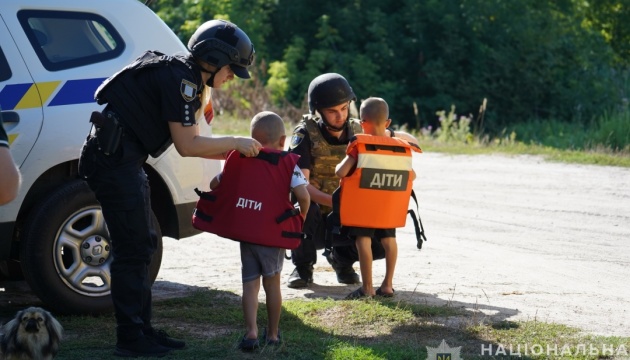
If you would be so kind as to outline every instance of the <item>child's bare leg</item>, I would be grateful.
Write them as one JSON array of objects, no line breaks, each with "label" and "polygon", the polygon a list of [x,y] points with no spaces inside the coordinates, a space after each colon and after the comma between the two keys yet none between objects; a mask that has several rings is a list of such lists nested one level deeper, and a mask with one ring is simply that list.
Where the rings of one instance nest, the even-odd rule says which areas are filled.
[{"label": "child's bare leg", "polygon": [[393,293],[393,280],[394,274],[397,258],[397,245],[395,237],[389,237],[387,238],[382,238],[381,243],[383,246],[385,251],[386,269],[385,277],[381,285],[381,291],[386,294],[390,294]]},{"label": "child's bare leg", "polygon": [[360,269],[362,282],[362,289],[365,294],[373,296],[375,292],[373,288],[372,277],[372,264],[373,258],[371,246],[371,238],[363,236],[356,236],[356,244],[358,252],[360,265]]},{"label": "child's bare leg", "polygon": [[258,299],[258,295],[260,287],[260,280],[258,277],[257,279],[243,283],[242,307],[243,309],[247,332],[245,337],[249,339],[256,339],[258,336],[257,321]]},{"label": "child's bare leg", "polygon": [[280,273],[277,273],[270,277],[263,277],[263,285],[266,295],[266,305],[268,320],[266,334],[267,340],[278,340],[279,323],[281,312],[282,298],[280,280]]}]

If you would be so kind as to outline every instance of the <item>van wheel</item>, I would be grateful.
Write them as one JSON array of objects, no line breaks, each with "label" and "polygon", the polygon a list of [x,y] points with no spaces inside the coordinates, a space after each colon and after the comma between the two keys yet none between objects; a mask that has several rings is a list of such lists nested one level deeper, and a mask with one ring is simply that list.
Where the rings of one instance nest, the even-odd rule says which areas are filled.
[{"label": "van wheel", "polygon": [[[20,250],[21,267],[26,280],[35,294],[50,308],[62,313],[95,314],[109,311],[113,308],[110,295],[111,284],[110,269],[112,259],[109,235],[100,206],[92,192],[84,181],[76,180],[62,186],[35,205],[25,225]],[[156,218],[152,211],[153,221],[158,239],[158,246],[153,256],[149,270],[151,282],[155,281],[161,264],[162,256],[162,235]]]}]

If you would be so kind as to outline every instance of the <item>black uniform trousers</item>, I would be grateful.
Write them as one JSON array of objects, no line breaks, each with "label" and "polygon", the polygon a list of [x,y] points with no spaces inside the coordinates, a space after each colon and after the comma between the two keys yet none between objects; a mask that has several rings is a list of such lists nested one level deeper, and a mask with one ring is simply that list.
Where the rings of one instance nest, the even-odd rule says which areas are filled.
[{"label": "black uniform trousers", "polygon": [[[317,203],[311,202],[303,227],[303,231],[306,236],[302,241],[299,247],[291,251],[291,259],[293,264],[297,267],[314,265],[317,260],[317,250],[325,249],[327,236],[330,237],[330,231],[326,221],[329,214],[322,214]],[[351,267],[358,259],[358,253],[355,243],[341,246],[332,246],[332,254],[338,264],[345,267]]]},{"label": "black uniform trousers", "polygon": [[158,240],[152,222],[150,192],[147,176],[142,167],[148,156],[139,143],[128,137],[123,136],[120,147],[113,155],[105,155],[98,149],[97,138],[90,136],[83,147],[80,159],[79,173],[89,184],[101,206],[110,235],[113,259],[111,266],[111,295],[114,306],[117,323],[117,341],[132,341],[142,335],[143,330],[151,327],[152,304],[151,281],[148,268],[153,254],[157,247]]}]

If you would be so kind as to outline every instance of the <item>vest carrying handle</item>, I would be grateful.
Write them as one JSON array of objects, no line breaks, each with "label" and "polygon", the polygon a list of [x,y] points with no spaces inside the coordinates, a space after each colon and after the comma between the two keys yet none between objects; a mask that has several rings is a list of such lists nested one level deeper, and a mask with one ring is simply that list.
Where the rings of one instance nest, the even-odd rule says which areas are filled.
[{"label": "vest carrying handle", "polygon": [[216,200],[216,196],[209,193],[210,192],[205,192],[201,191],[197,188],[194,189],[195,192],[199,197],[209,201],[214,201]]},{"label": "vest carrying handle", "polygon": [[294,209],[288,210],[276,218],[276,223],[280,223],[291,217],[295,216],[300,215],[300,210],[295,208]]},{"label": "vest carrying handle", "polygon": [[370,144],[366,144],[365,147],[367,151],[375,151],[379,150],[390,151],[396,153],[405,153],[406,151],[404,147],[400,146],[384,145]]},{"label": "vest carrying handle", "polygon": [[195,216],[207,222],[211,222],[213,218],[213,217],[206,214],[201,211],[197,208],[195,208],[194,212],[194,216]]}]

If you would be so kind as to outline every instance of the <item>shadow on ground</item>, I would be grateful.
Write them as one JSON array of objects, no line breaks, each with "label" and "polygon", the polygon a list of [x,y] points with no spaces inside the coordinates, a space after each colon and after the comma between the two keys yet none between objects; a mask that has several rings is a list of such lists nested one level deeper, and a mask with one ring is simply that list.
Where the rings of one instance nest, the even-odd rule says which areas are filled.
[{"label": "shadow on ground", "polygon": [[[163,281],[159,281],[155,284],[154,325],[188,341],[188,347],[169,356],[174,359],[248,359],[252,358],[315,359],[376,358],[427,359],[428,348],[438,348],[444,340],[449,347],[446,351],[461,350],[461,356],[467,359],[480,357],[482,346],[497,348],[498,344],[491,344],[477,336],[469,327],[478,323],[498,323],[517,313],[517,310],[481,305],[446,301],[429,294],[398,291],[393,299],[370,300],[360,300],[393,309],[409,308],[414,314],[413,319],[393,324],[366,323],[361,320],[346,318],[344,313],[337,313],[332,319],[327,311],[302,309],[294,306],[286,307],[290,300],[285,301],[281,321],[283,344],[278,347],[263,346],[252,353],[244,353],[236,348],[244,332],[244,328],[239,295],[230,292]],[[92,358],[109,358],[113,349],[115,322],[112,314],[106,314],[86,321],[84,317],[58,316],[67,334],[58,359],[84,359],[88,354]],[[14,294],[11,301],[2,300],[0,318],[5,324],[20,308],[43,305],[23,284],[18,282],[3,286],[6,293]],[[304,297],[314,300],[332,301],[332,308],[337,305],[360,306],[359,302],[341,301],[352,287],[336,287],[331,295],[329,287],[314,285]],[[261,335],[266,319],[265,305],[261,303],[258,323]],[[427,303],[442,301],[445,305],[421,305],[419,309],[416,302],[404,300],[412,298],[421,299],[426,298]],[[491,311],[497,314],[491,318],[479,310]]]}]

